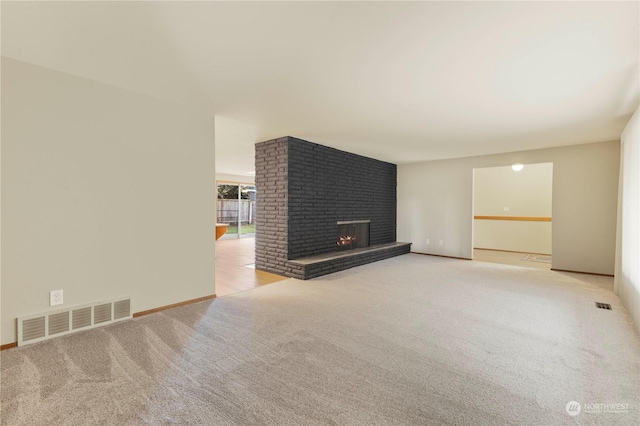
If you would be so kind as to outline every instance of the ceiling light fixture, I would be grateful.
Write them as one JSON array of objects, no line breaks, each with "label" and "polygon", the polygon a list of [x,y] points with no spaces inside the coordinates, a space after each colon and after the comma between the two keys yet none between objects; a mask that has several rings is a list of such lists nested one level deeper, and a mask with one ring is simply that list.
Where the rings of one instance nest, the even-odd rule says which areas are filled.
[{"label": "ceiling light fixture", "polygon": [[520,163],[516,163],[511,166],[514,171],[521,171],[524,167],[524,165]]}]

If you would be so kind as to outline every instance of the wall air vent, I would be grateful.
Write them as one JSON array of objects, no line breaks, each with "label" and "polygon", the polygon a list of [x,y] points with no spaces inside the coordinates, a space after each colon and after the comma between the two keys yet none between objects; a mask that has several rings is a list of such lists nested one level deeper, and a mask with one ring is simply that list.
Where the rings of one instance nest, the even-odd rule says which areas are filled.
[{"label": "wall air vent", "polygon": [[98,305],[94,307],[94,324],[99,324],[111,321],[112,317],[112,304],[110,303]]},{"label": "wall air vent", "polygon": [[612,310],[611,305],[606,303],[596,302],[595,303],[597,308],[609,310]]},{"label": "wall air vent", "polygon": [[114,303],[114,321],[119,319],[124,318],[131,316],[131,305],[129,299],[125,299]]},{"label": "wall air vent", "polygon": [[76,309],[72,311],[72,329],[75,330],[82,328],[87,327],[92,325],[92,307],[82,308]]},{"label": "wall air vent", "polygon": [[23,326],[23,340],[26,341],[31,341],[31,340],[44,338],[46,334],[46,320],[45,316],[42,316],[34,318],[26,319],[22,322]]},{"label": "wall air vent", "polygon": [[105,325],[132,318],[132,301],[131,297],[108,300],[90,304],[72,307],[17,318],[18,336],[18,346],[34,343],[78,331]]},{"label": "wall air vent", "polygon": [[49,315],[48,328],[48,335],[54,335],[70,331],[70,322],[69,318],[70,316],[68,311]]}]

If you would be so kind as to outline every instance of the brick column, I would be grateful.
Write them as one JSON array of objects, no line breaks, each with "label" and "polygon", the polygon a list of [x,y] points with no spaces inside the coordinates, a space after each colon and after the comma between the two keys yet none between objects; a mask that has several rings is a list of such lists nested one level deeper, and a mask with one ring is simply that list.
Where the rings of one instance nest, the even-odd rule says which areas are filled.
[{"label": "brick column", "polygon": [[256,234],[255,239],[256,261],[256,269],[278,274],[285,275],[288,249],[288,138],[286,137],[256,144],[255,168],[256,174]]}]

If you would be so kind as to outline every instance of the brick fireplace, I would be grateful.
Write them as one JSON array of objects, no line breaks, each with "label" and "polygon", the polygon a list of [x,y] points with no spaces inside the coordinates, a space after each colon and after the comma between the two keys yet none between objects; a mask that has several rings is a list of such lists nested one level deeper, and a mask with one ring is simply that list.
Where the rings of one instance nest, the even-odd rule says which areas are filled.
[{"label": "brick fireplace", "polygon": [[343,251],[369,247],[369,234],[370,221],[337,221],[337,231],[336,246],[338,251]]},{"label": "brick fireplace", "polygon": [[396,243],[396,165],[346,152],[291,137],[285,137],[256,144],[256,187],[257,191],[256,236],[256,269],[296,278],[307,279],[409,252],[410,243]]}]

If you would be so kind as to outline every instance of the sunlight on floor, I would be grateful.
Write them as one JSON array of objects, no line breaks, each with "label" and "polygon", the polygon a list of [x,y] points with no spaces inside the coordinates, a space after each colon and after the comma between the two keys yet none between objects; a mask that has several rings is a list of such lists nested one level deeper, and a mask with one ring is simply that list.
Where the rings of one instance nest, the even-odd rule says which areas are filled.
[{"label": "sunlight on floor", "polygon": [[549,270],[551,269],[551,263],[547,263],[534,260],[523,260],[524,258],[535,259],[544,255],[532,255],[528,253],[501,251],[480,249],[474,249],[473,260],[478,261],[524,267]]},{"label": "sunlight on floor", "polygon": [[216,280],[215,284],[216,294],[219,297],[251,289],[260,286],[287,279],[286,277],[261,271],[255,269],[255,238],[236,239],[220,240],[216,241],[216,257],[215,261],[216,271]]}]

